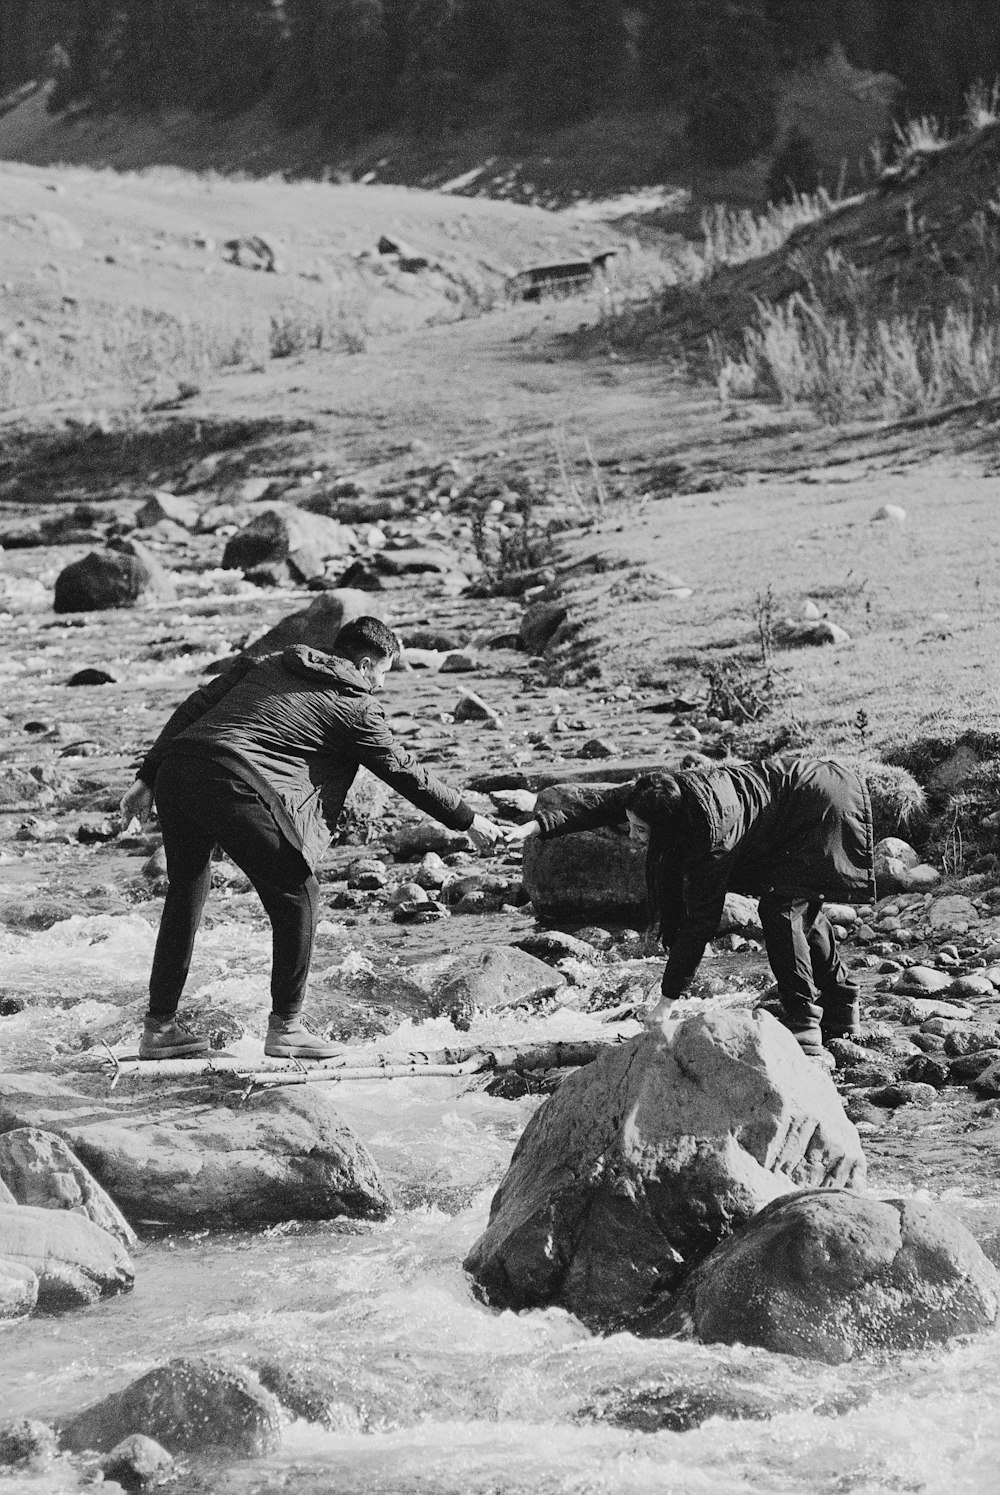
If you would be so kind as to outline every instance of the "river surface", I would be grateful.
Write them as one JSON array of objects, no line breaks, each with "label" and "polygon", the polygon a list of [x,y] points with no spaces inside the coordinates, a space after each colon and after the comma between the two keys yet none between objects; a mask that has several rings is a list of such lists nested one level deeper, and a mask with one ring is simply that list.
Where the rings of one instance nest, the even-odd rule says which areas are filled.
[{"label": "river surface", "polygon": [[[325,1425],[290,1419],[279,1452],[263,1460],[186,1468],[174,1489],[245,1495],[383,1492],[387,1495],[583,1495],[667,1492],[671,1495],[898,1494],[982,1495],[1000,1490],[1000,1336],[986,1336],[937,1353],[832,1369],[756,1350],[594,1337],[562,1310],[496,1314],[475,1299],[460,1264],[486,1221],[492,1191],[537,1100],[495,1100],[467,1080],[429,1079],[344,1085],[337,1090],[340,1109],[368,1145],[397,1195],[398,1211],[384,1223],[287,1224],[258,1233],[177,1235],[146,1242],[137,1253],[135,1292],[85,1311],[1,1325],[3,1415],[61,1419],[175,1355],[212,1352],[237,1362],[308,1371],[323,1390]],[[31,995],[32,1007],[2,1021],[8,1065],[20,1068],[139,1015],[154,932],[147,916],[136,914],[73,919],[38,934],[0,934],[4,992]],[[265,934],[221,921],[201,935],[191,988],[263,1028],[268,950]],[[479,1019],[462,1042],[577,1037],[602,1031],[595,1016],[551,1013]],[[685,1431],[647,1431],[663,1398],[672,1404],[748,1400],[770,1415],[740,1420],[715,1416]],[[325,928],[330,963],[317,960],[316,989],[374,954],[371,939],[331,924]],[[51,1495],[76,1488],[76,1474],[59,1462],[37,1472],[0,1477],[0,1492]],[[400,1030],[381,1045],[388,1054],[455,1044],[455,1030],[441,1019]],[[956,1189],[947,1202],[972,1223],[986,1203]]]}]

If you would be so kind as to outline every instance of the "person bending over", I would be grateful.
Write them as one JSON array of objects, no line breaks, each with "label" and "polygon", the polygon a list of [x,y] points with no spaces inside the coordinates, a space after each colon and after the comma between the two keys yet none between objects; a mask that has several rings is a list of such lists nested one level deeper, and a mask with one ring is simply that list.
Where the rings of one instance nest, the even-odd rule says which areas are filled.
[{"label": "person bending over", "polygon": [[534,834],[547,838],[627,821],[632,838],[646,844],[646,881],[650,917],[670,951],[662,982],[662,999],[649,1017],[654,1022],[686,989],[719,925],[727,890],[757,896],[765,945],[787,1023],[806,1054],[819,1056],[824,1038],[857,1034],[859,1027],[858,990],[841,963],[832,926],[822,907],[828,897],[865,901],[874,897],[872,811],[866,784],[852,769],[834,759],[770,760],[754,765],[697,769],[647,776],[607,792],[596,804],[564,811],[546,810],[514,834],[518,840]]},{"label": "person bending over", "polygon": [[251,880],[273,928],[272,1006],[264,1052],[273,1057],[323,1058],[338,1050],[307,1031],[301,1019],[318,914],[318,883],[313,872],[326,849],[359,766],[364,766],[416,806],[452,830],[467,832],[481,851],[499,838],[500,828],[472,811],[459,794],[422,769],[393,739],[376,697],[401,650],[397,638],[379,619],[364,616],[340,629],[331,654],[298,645],[257,659],[241,656],[211,683],[193,693],[173,713],[140,766],[137,780],[120,801],[123,823],[146,818],[155,800],[163,836],[169,883],[153,958],[149,1005],[139,1051],[142,1058],[188,1057],[207,1052],[208,1043],[176,1019],[177,1009],[189,970],[195,937],[210,885],[212,850],[217,844]]}]

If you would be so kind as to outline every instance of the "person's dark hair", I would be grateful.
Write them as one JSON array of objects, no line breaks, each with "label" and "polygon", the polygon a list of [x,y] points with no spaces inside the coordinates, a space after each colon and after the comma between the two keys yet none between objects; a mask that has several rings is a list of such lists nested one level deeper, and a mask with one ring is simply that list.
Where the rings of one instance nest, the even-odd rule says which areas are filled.
[{"label": "person's dark hair", "polygon": [[375,616],[363,616],[344,625],[336,636],[332,652],[357,664],[364,658],[382,659],[388,657],[394,661],[402,654],[400,641],[390,628]]},{"label": "person's dark hair", "polygon": [[689,823],[678,779],[674,774],[643,775],[636,781],[625,801],[625,809],[650,826],[645,872],[650,932],[658,932],[666,945],[673,942],[683,910],[683,864],[687,848]]}]

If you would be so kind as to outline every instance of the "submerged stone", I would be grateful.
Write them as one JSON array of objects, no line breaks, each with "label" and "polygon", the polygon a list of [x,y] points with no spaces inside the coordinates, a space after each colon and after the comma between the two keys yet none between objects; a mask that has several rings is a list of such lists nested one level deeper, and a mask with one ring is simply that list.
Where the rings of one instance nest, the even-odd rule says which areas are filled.
[{"label": "submerged stone", "polygon": [[69,1211],[0,1205],[0,1257],[26,1268],[38,1278],[37,1305],[51,1311],[90,1305],[102,1298],[130,1290],[134,1283],[134,1271],[130,1258],[120,1243],[85,1217]]}]

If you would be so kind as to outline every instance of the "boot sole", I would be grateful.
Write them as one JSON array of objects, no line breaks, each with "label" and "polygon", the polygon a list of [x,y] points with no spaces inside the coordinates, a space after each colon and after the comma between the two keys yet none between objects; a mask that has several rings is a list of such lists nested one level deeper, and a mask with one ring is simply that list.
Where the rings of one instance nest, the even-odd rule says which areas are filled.
[{"label": "boot sole", "polygon": [[177,1046],[150,1052],[143,1052],[140,1047],[138,1056],[140,1060],[152,1061],[169,1059],[207,1057],[210,1051],[208,1047],[201,1047]]},{"label": "boot sole", "polygon": [[298,1046],[290,1046],[281,1048],[265,1046],[264,1053],[266,1057],[281,1059],[293,1058],[302,1059],[325,1059],[335,1057],[340,1051],[340,1046],[327,1050],[320,1050]]}]

